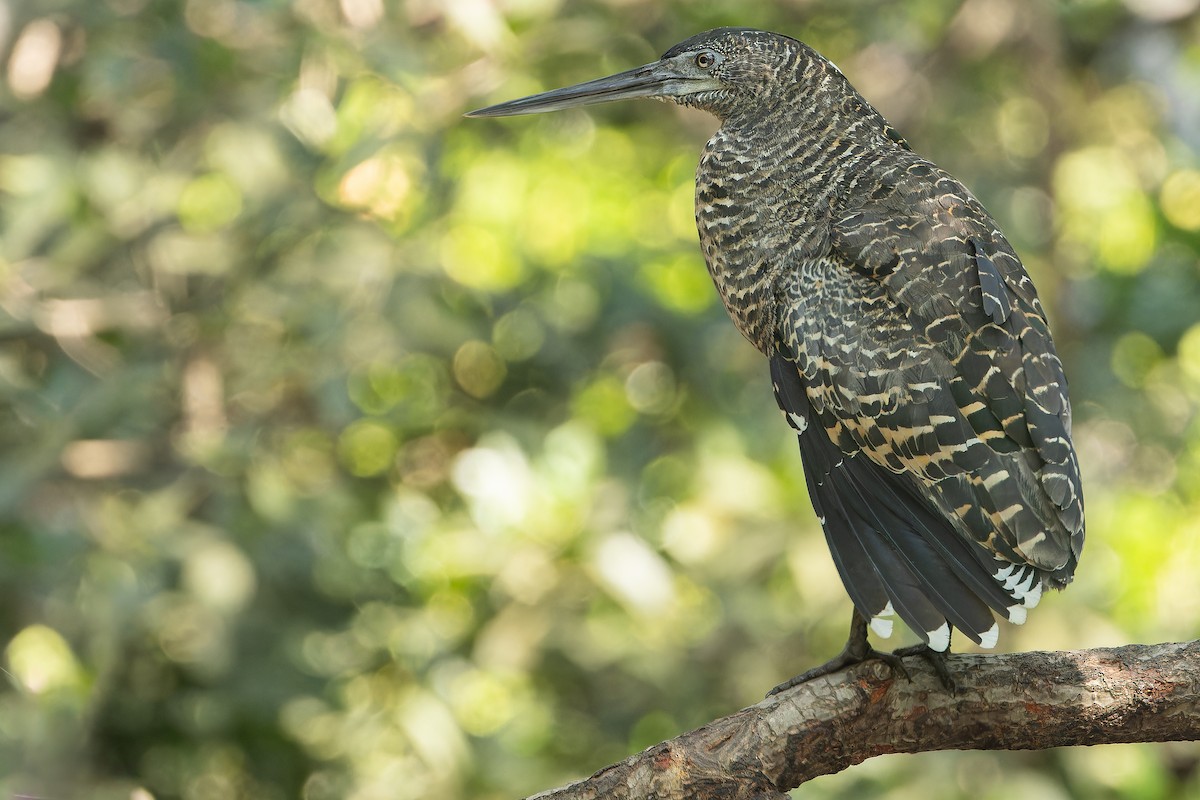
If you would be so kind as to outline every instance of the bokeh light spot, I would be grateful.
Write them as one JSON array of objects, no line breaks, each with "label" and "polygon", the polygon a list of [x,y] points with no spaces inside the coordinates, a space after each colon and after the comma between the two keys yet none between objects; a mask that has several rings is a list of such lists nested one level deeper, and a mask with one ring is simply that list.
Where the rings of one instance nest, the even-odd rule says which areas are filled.
[{"label": "bokeh light spot", "polygon": [[598,546],[593,558],[594,566],[602,583],[621,601],[630,607],[644,614],[652,614],[665,610],[675,597],[671,572],[663,559],[642,540],[632,534],[623,532],[609,535]]},{"label": "bokeh light spot", "polygon": [[256,587],[256,577],[253,564],[242,550],[230,543],[214,540],[206,542],[188,554],[183,564],[183,582],[192,594],[213,608],[226,613],[234,613],[244,607],[252,598]]},{"label": "bokeh light spot", "polygon": [[1112,359],[1112,367],[1115,375],[1126,385],[1132,388],[1142,388],[1145,384],[1146,378],[1163,358],[1162,350],[1152,338],[1139,331],[1132,331],[1121,336],[1113,348]]},{"label": "bokeh light spot", "polygon": [[1063,156],[1056,166],[1053,180],[1056,199],[1060,208],[1065,234],[1078,248],[1095,252],[1101,266],[1118,273],[1134,273],[1144,269],[1155,249],[1157,237],[1153,208],[1141,185],[1134,166],[1122,151],[1114,147],[1088,147]]},{"label": "bokeh light spot", "polygon": [[38,695],[60,689],[79,688],[83,678],[82,669],[66,640],[56,631],[44,625],[33,625],[22,630],[7,644],[6,653],[11,673],[28,692]]},{"label": "bokeh light spot", "polygon": [[664,362],[653,361],[640,364],[631,371],[625,382],[625,393],[630,405],[643,414],[664,414],[673,408],[676,397],[676,382],[672,370]]},{"label": "bokeh light spot", "polygon": [[219,173],[211,173],[193,179],[183,190],[179,198],[178,213],[181,224],[188,230],[194,232],[208,232],[221,229],[236,219],[242,210],[242,195],[236,184],[226,175]]},{"label": "bokeh light spot", "polygon": [[1164,215],[1171,224],[1186,231],[1200,230],[1200,171],[1189,169],[1173,172],[1162,185],[1160,201]]},{"label": "bokeh light spot", "polygon": [[461,346],[455,354],[453,361],[453,370],[456,381],[469,395],[478,398],[484,398],[494,393],[502,384],[507,373],[507,367],[494,348],[486,343],[478,341],[468,341]]},{"label": "bokeh light spot", "polygon": [[625,391],[624,384],[613,375],[602,375],[578,391],[572,401],[572,409],[575,416],[590,423],[602,434],[608,436],[616,436],[628,429],[636,419],[636,413],[629,401]]},{"label": "bokeh light spot", "polygon": [[1194,397],[1200,398],[1200,323],[1189,328],[1179,340],[1177,354],[1180,367],[1185,377],[1187,378]]},{"label": "bokeh light spot", "polygon": [[472,670],[461,675],[454,683],[452,690],[453,704],[456,716],[466,731],[477,736],[485,736],[493,733],[513,717],[516,711],[512,689],[495,675],[479,670]]},{"label": "bokeh light spot", "polygon": [[313,149],[322,149],[336,133],[337,127],[336,112],[328,97],[319,88],[297,88],[285,101],[280,108],[280,118],[298,139]]},{"label": "bokeh light spot", "polygon": [[363,210],[377,217],[392,220],[399,218],[406,207],[412,182],[403,159],[393,155],[383,155],[366,159],[346,172],[338,185],[338,199],[346,207]]},{"label": "bokeh light spot", "polygon": [[370,477],[387,471],[393,465],[399,445],[397,438],[392,429],[380,421],[366,419],[357,421],[344,429],[338,441],[338,452],[340,460],[350,473],[358,477]]},{"label": "bokeh light spot", "polygon": [[548,265],[561,266],[573,263],[578,253],[583,231],[588,228],[591,199],[588,189],[578,174],[568,171],[547,175],[532,188],[526,207],[528,215],[523,224],[523,244]]},{"label": "bokeh light spot", "polygon": [[533,357],[542,347],[545,340],[545,332],[536,315],[528,309],[518,308],[500,318],[493,327],[493,343],[499,355],[509,362],[521,361]]},{"label": "bokeh light spot", "polygon": [[674,558],[683,563],[699,563],[711,557],[717,550],[722,541],[721,531],[715,520],[700,507],[687,505],[675,508],[667,516],[663,523],[662,529],[664,549]]},{"label": "bokeh light spot", "polygon": [[1031,97],[1022,95],[1005,100],[998,113],[998,131],[1001,143],[1007,152],[1021,158],[1034,158],[1043,151],[1049,141],[1049,122],[1047,114],[1042,105]]},{"label": "bokeh light spot", "polygon": [[638,271],[639,283],[647,289],[659,304],[671,310],[688,314],[696,314],[710,307],[716,298],[716,292],[708,273],[699,257],[691,254],[680,255],[652,262]]},{"label": "bokeh light spot", "polygon": [[468,224],[457,225],[450,234],[443,239],[441,249],[441,263],[447,275],[456,281],[468,287],[489,290],[508,289],[518,284],[524,277],[524,262],[516,257],[512,251],[509,237],[501,238],[486,228]]},{"label": "bokeh light spot", "polygon": [[519,524],[525,519],[531,501],[532,479],[527,460],[517,445],[505,436],[489,437],[478,447],[463,451],[456,460],[452,472],[454,484],[470,501],[473,519],[487,530],[507,524]]},{"label": "bokeh light spot", "polygon": [[52,20],[43,18],[30,22],[21,33],[12,49],[8,65],[8,83],[14,95],[21,99],[30,100],[45,91],[52,80],[62,47],[62,34],[58,26]]}]

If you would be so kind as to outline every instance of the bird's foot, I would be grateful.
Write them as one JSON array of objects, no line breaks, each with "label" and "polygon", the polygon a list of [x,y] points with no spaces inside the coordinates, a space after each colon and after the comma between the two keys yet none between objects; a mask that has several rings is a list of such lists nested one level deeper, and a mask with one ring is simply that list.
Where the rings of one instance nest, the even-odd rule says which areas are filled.
[{"label": "bird's foot", "polygon": [[808,670],[774,687],[766,694],[769,697],[818,677],[825,676],[865,661],[875,659],[883,661],[895,671],[904,675],[906,679],[911,679],[900,657],[893,653],[880,651],[870,647],[857,651],[848,644],[839,655],[823,664]]},{"label": "bird's foot", "polygon": [[890,654],[898,659],[906,656],[915,655],[924,658],[933,668],[943,686],[953,695],[956,691],[956,685],[949,671],[946,661],[947,653],[932,649],[926,644],[922,643],[917,645],[897,649]]}]

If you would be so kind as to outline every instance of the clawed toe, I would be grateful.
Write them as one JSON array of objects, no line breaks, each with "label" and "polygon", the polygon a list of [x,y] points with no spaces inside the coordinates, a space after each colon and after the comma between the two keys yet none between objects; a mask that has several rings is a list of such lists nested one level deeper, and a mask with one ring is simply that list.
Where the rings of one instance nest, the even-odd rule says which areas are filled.
[{"label": "clawed toe", "polygon": [[852,619],[850,635],[845,646],[839,655],[819,666],[808,670],[774,687],[766,694],[769,697],[818,677],[828,675],[867,660],[877,659],[885,662],[895,671],[910,679],[909,673],[898,655],[877,650],[869,646],[867,636],[867,622],[856,611]]},{"label": "clawed toe", "polygon": [[891,655],[897,659],[912,655],[919,656],[926,660],[933,668],[943,686],[953,695],[956,690],[955,682],[950,674],[946,660],[947,653],[934,650],[925,644],[920,644],[897,649]]},{"label": "clawed toe", "polygon": [[849,639],[840,654],[823,664],[808,670],[774,687],[767,693],[769,697],[801,684],[822,676],[828,675],[867,660],[876,659],[883,661],[895,672],[901,674],[908,680],[913,680],[902,659],[907,656],[914,655],[922,657],[931,665],[943,686],[953,695],[956,690],[956,684],[950,674],[946,660],[946,653],[935,650],[924,644],[900,648],[892,652],[883,652],[870,647],[867,637],[867,624],[865,619],[855,611],[852,621]]}]

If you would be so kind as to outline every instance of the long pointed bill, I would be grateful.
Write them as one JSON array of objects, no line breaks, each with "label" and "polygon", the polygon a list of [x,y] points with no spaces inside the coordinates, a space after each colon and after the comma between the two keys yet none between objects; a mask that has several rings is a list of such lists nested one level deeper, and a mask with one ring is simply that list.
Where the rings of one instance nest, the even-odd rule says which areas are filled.
[{"label": "long pointed bill", "polygon": [[689,80],[661,61],[649,64],[617,74],[472,111],[464,115],[468,117],[492,117],[522,115],[549,112],[586,105],[640,97],[666,96],[676,94],[680,84]]}]

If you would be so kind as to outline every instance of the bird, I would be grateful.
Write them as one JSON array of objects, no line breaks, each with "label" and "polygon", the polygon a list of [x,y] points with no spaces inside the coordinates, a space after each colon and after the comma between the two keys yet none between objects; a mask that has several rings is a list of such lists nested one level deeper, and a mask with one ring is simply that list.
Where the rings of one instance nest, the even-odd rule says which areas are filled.
[{"label": "bird", "polygon": [[1085,539],[1084,502],[1066,379],[1039,296],[1021,260],[989,212],[961,182],[917,152],[823,55],[794,37],[748,28],[725,27],[697,34],[668,49],[659,60],[624,72],[472,111],[466,117],[510,117],[633,98],[653,98],[712,113],[720,124],[702,152],[696,174],[695,215],[701,250],[718,294],[737,329],[768,361],[776,402],[798,440],[808,494],[853,609],[848,642],[837,656],[775,687],[772,693],[873,657],[903,669],[896,654],[880,652],[869,644],[868,630],[886,639],[898,617],[923,643],[897,652],[930,655],[946,683],[945,660],[953,629],[985,649],[1000,638],[997,618],[1021,625],[1047,589],[1062,589],[1073,579]]}]

